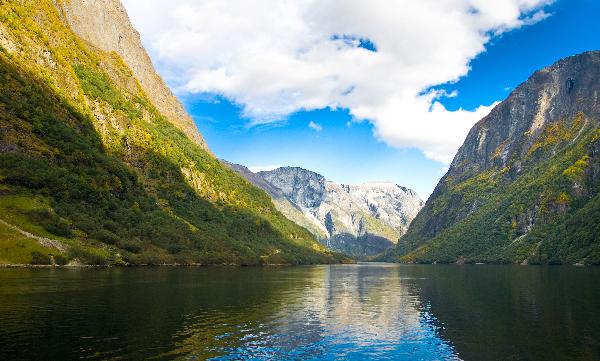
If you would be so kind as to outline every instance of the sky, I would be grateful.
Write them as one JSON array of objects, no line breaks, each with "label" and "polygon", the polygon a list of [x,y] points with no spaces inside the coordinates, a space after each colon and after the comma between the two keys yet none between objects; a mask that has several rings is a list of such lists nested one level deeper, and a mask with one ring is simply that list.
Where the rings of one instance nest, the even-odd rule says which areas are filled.
[{"label": "sky", "polygon": [[158,71],[191,115],[215,156],[259,170],[270,169],[280,166],[298,166],[322,174],[329,180],[346,184],[356,184],[371,181],[390,181],[414,189],[424,200],[428,197],[447,168],[470,128],[533,72],[569,55],[600,48],[600,28],[597,22],[600,2],[595,0],[310,0],[180,0],[167,2],[160,0],[123,0],[132,22]]}]

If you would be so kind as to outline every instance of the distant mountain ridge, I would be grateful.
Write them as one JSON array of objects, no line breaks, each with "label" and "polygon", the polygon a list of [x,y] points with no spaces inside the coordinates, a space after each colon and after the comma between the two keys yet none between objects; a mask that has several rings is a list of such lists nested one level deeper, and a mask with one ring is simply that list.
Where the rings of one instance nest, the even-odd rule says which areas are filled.
[{"label": "distant mountain ridge", "polygon": [[429,199],[395,249],[383,259],[407,262],[481,262],[537,264],[596,264],[600,263],[600,51],[591,51],[563,59],[548,67],[536,72],[472,128],[455,157],[447,173],[440,181]]},{"label": "distant mountain ridge", "polygon": [[416,192],[389,182],[372,182],[359,185],[346,185],[328,181],[320,174],[297,167],[283,167],[273,170],[254,173],[244,166],[229,163],[231,167],[255,185],[260,187],[269,193],[278,209],[291,220],[308,229],[324,244],[333,250],[358,258],[365,258],[382,252],[394,246],[398,239],[406,230],[408,226],[423,204]]}]

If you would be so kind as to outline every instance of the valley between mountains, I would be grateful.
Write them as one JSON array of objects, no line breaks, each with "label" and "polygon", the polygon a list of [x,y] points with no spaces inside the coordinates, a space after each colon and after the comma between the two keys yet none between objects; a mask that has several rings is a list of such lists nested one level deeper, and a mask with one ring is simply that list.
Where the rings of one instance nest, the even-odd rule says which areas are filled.
[{"label": "valley between mountains", "polygon": [[291,166],[255,173],[244,166],[217,159],[177,98],[160,78],[119,0],[88,1],[78,0],[1,1],[0,5],[0,264],[9,265],[262,265],[340,263],[368,260],[414,263],[600,264],[600,51],[592,51],[565,58],[535,73],[471,129],[449,168],[425,203],[412,189],[385,181],[353,185],[339,184],[309,170]]},{"label": "valley between mountains", "polygon": [[423,205],[423,201],[413,190],[388,182],[374,182],[357,185],[346,185],[328,181],[321,175],[311,171],[296,167],[283,167],[273,170],[254,173],[244,166],[225,162],[256,186],[261,188],[269,194],[278,210],[288,218],[310,231],[319,241],[330,249],[357,259],[366,259],[393,248]]}]

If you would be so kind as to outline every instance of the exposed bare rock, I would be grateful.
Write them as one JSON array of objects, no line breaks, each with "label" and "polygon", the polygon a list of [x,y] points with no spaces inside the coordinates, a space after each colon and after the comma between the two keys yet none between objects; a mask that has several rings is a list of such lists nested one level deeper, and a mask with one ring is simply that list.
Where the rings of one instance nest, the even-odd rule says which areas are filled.
[{"label": "exposed bare rock", "polygon": [[154,106],[174,124],[191,138],[208,150],[207,146],[191,118],[178,100],[155,71],[151,60],[142,45],[139,34],[133,27],[123,6],[119,0],[69,0],[67,1],[54,1],[66,22],[76,34],[96,47],[108,52],[115,51],[130,68]]},{"label": "exposed bare rock", "polygon": [[346,185],[328,181],[322,175],[297,167],[283,167],[270,171],[254,173],[243,166],[227,163],[235,170],[252,183],[268,192],[278,209],[290,219],[308,229],[331,249],[342,252],[354,257],[362,258],[380,253],[394,246],[400,236],[405,233],[408,226],[423,205],[422,201],[414,191],[389,182],[375,182],[358,185]]},{"label": "exposed bare rock", "polygon": [[37,236],[5,221],[0,218],[0,224],[1,224],[19,233],[28,238],[35,239],[41,246],[49,248],[53,248],[61,252],[66,252],[67,248],[61,241],[47,238],[45,237]]},{"label": "exposed bare rock", "polygon": [[600,263],[600,227],[598,193],[600,159],[600,51],[590,51],[577,55],[568,57],[534,73],[486,116],[473,126],[456,155],[446,175],[441,179],[427,203],[417,216],[389,259],[410,262],[456,262],[459,258],[471,262],[560,263],[575,263],[582,259],[591,264]]},{"label": "exposed bare rock", "polygon": [[18,51],[18,47],[15,43],[11,38],[9,34],[4,27],[4,25],[0,24],[0,46],[5,49],[8,53],[14,53]]}]

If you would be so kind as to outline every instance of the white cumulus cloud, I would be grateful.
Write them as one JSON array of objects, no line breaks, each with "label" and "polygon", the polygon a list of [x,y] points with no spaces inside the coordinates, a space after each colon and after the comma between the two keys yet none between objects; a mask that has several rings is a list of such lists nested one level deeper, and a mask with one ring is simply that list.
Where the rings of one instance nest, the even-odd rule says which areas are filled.
[{"label": "white cumulus cloud", "polygon": [[435,90],[436,86],[457,80],[468,73],[470,61],[484,51],[487,43],[500,34],[538,21],[546,17],[544,7],[554,0],[318,0],[181,0],[168,2],[161,0],[123,0],[128,12],[161,73],[179,92],[219,94],[240,105],[251,124],[276,122],[297,111],[325,108],[346,108],[356,120],[367,120],[374,125],[375,136],[393,147],[418,147],[431,159],[449,163],[471,126],[489,111],[494,104],[485,104],[473,111],[449,111],[438,101],[442,96],[458,96]]}]

